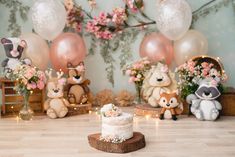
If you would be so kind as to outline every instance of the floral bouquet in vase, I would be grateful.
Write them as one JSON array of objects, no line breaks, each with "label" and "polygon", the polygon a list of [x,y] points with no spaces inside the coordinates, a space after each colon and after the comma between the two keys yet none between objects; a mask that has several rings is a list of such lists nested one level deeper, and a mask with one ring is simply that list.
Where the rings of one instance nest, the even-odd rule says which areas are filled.
[{"label": "floral bouquet in vase", "polygon": [[145,79],[145,74],[149,69],[150,71],[151,66],[151,62],[146,58],[143,58],[135,62],[128,66],[127,67],[125,70],[126,75],[128,75],[130,76],[129,81],[129,83],[134,83],[136,88],[137,94],[137,103],[140,104],[141,102],[141,91],[144,79]]},{"label": "floral bouquet in vase", "polygon": [[32,119],[33,113],[34,112],[30,109],[29,102],[29,97],[33,90],[37,89],[41,90],[44,89],[46,82],[46,77],[44,73],[45,72],[40,71],[38,68],[27,65],[22,65],[20,66],[14,70],[11,79],[14,81],[16,81],[16,84],[14,89],[16,90],[18,94],[22,95],[24,97],[24,101],[23,108],[21,109],[19,113],[19,117],[23,120],[28,120]]},{"label": "floral bouquet in vase", "polygon": [[209,77],[214,79],[218,84],[218,88],[222,93],[223,87],[222,83],[227,80],[227,75],[226,75],[224,70],[221,68],[217,62],[206,61],[202,60],[203,58],[200,60],[190,60],[183,64],[177,68],[176,69],[176,74],[177,72],[179,77],[179,81],[178,84],[181,92],[181,96],[184,100],[190,94],[195,93],[195,92],[198,88],[200,81],[204,79]]}]

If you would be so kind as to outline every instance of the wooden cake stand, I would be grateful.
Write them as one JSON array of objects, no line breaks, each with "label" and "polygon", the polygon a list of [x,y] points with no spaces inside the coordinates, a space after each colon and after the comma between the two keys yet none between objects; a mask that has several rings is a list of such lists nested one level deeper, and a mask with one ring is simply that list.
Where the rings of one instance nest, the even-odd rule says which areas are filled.
[{"label": "wooden cake stand", "polygon": [[89,135],[88,138],[89,143],[91,147],[95,148],[102,151],[112,153],[126,153],[138,150],[145,147],[146,143],[145,142],[145,138],[143,134],[139,132],[134,132],[132,138],[125,141],[121,143],[116,143],[106,142],[102,140],[100,140],[100,133],[94,134]]},{"label": "wooden cake stand", "polygon": [[148,104],[139,104],[141,105],[136,105],[134,111],[135,115],[140,116],[149,116],[154,118],[158,118],[161,110],[161,108],[155,108],[151,106]]}]

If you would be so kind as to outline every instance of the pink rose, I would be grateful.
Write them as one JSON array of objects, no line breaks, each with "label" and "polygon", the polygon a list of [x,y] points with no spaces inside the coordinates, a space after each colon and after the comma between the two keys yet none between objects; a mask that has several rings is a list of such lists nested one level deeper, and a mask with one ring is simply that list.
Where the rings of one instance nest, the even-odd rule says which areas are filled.
[{"label": "pink rose", "polygon": [[127,70],[126,71],[126,75],[130,75],[132,71],[129,69]]}]

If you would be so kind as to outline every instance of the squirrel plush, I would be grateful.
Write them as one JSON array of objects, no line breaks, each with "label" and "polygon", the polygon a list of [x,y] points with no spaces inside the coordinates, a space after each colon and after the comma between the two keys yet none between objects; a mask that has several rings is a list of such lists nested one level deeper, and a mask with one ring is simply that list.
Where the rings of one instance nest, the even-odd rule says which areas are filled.
[{"label": "squirrel plush", "polygon": [[162,107],[159,118],[160,119],[162,120],[166,118],[166,119],[170,119],[177,120],[177,117],[175,117],[183,112],[183,106],[179,99],[178,94],[175,92],[172,93],[162,93],[160,96],[160,98],[158,104]]},{"label": "squirrel plush", "polygon": [[75,66],[70,63],[67,64],[68,72],[68,76],[67,80],[68,86],[68,100],[70,103],[71,104],[81,104],[92,103],[92,95],[88,86],[90,84],[90,80],[86,79],[85,76],[85,71],[84,62],[80,62],[77,66]]}]

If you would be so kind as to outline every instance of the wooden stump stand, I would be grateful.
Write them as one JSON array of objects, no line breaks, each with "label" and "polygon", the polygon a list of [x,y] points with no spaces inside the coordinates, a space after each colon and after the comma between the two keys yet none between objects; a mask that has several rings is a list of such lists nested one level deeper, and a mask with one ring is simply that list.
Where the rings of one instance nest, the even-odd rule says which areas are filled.
[{"label": "wooden stump stand", "polygon": [[126,153],[138,150],[145,147],[146,143],[145,144],[145,139],[144,135],[139,132],[134,132],[133,136],[132,138],[125,141],[121,143],[115,143],[107,142],[100,140],[100,133],[94,134],[88,136],[88,140],[91,147],[95,148],[102,151],[112,153]]},{"label": "wooden stump stand", "polygon": [[135,115],[140,116],[149,116],[153,118],[158,118],[161,110],[161,108],[155,108],[151,106],[148,104],[139,104],[141,105],[136,105],[134,109],[134,111]]},{"label": "wooden stump stand", "polygon": [[68,112],[67,116],[71,116],[76,115],[89,113],[90,109],[91,111],[92,105],[93,104],[81,104],[79,105],[72,105],[69,107],[68,108]]}]

